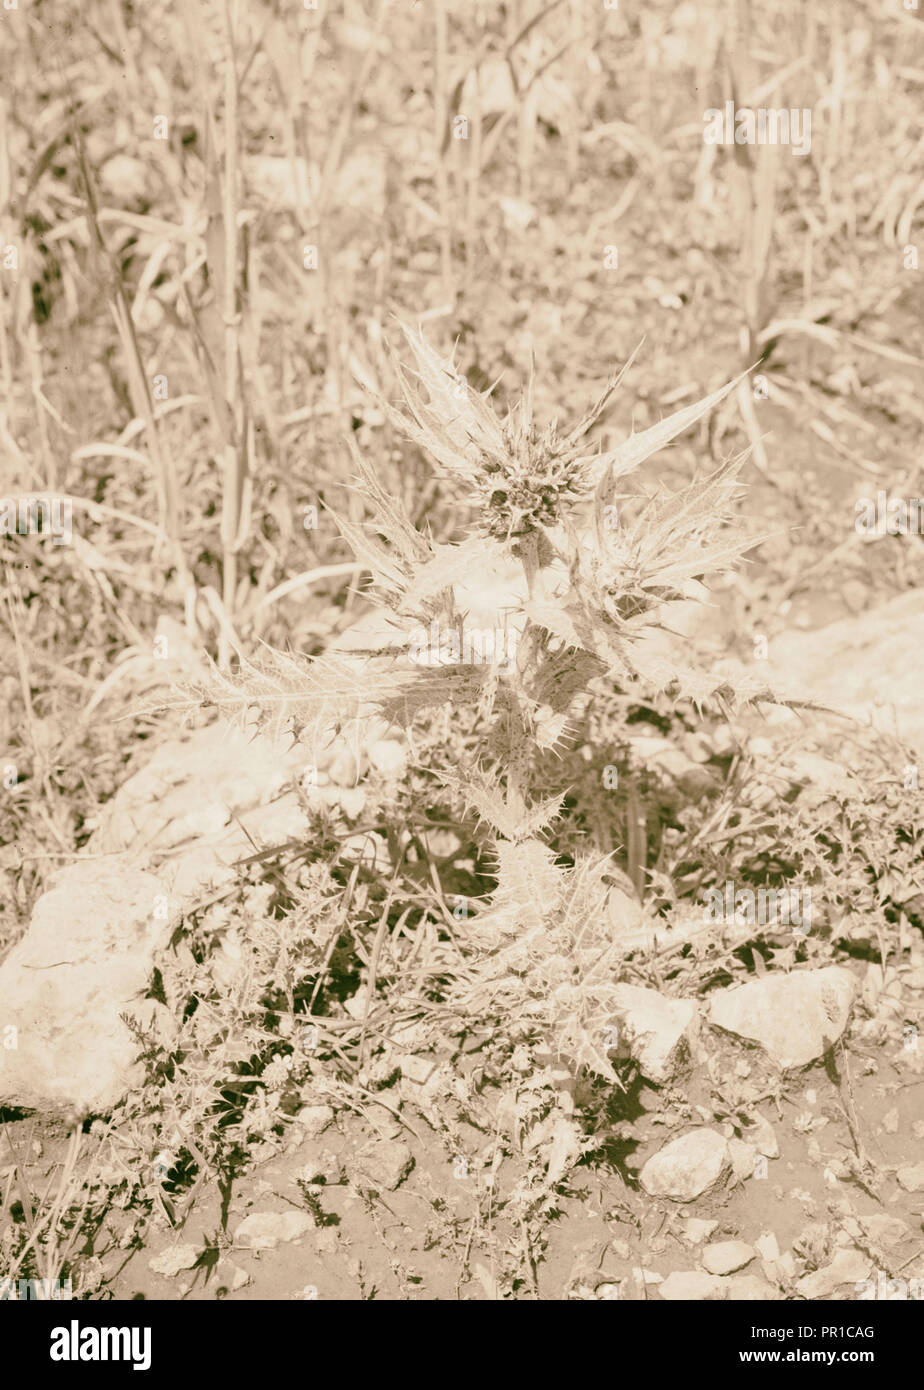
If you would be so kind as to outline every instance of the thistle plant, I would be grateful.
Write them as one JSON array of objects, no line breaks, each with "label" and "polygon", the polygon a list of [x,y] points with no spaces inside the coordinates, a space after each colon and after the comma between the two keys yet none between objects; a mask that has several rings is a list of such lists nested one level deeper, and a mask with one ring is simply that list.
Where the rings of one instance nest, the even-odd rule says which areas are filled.
[{"label": "thistle plant", "polygon": [[[731,528],[740,458],[669,496],[633,497],[624,490],[629,475],[736,387],[731,383],[603,454],[587,438],[620,378],[612,379],[592,409],[569,430],[536,426],[532,386],[502,421],[487,394],[478,393],[419,334],[403,329],[412,365],[396,364],[401,400],[379,403],[390,423],[430,457],[467,528],[456,542],[441,545],[419,531],[353,446],[353,459],[373,520],[368,528],[338,518],[342,534],[372,578],[368,593],[389,615],[395,639],[357,661],[329,655],[313,660],[272,651],[231,678],[215,671],[205,693],[221,707],[257,704],[264,724],[288,723],[308,745],[374,713],[409,727],[427,707],[470,706],[478,712],[474,745],[452,784],[489,830],[496,866],[496,887],[469,925],[468,943],[477,954],[456,988],[456,1002],[475,1012],[499,1010],[536,1026],[550,1049],[572,1066],[614,1076],[604,1045],[613,989],[619,977],[620,948],[604,913],[610,855],[562,866],[541,835],[562,810],[563,796],[536,798],[530,787],[536,754],[564,746],[576,711],[599,679],[696,702],[773,698],[759,683],[737,685],[667,661],[639,639],[662,624],[671,604],[700,592],[703,576],[730,568],[748,545]],[[515,639],[513,659],[483,659],[484,645],[466,641],[474,625],[487,623]],[[441,636],[428,661],[410,656],[422,630]],[[471,575],[489,575],[489,590],[476,596]]]}]

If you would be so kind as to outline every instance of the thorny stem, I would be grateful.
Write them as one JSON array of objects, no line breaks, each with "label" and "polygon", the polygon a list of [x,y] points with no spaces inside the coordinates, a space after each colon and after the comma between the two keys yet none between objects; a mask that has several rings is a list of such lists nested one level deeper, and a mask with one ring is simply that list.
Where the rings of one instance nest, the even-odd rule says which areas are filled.
[{"label": "thorny stem", "polygon": [[[535,669],[537,658],[537,642],[535,626],[527,619],[517,647],[514,690],[507,721],[508,770],[506,802],[510,809],[522,815],[526,807],[526,791],[529,745],[529,729],[523,706],[526,695],[524,679]],[[533,596],[538,568],[538,544],[535,535],[528,535],[521,542],[519,550],[529,597]]]}]

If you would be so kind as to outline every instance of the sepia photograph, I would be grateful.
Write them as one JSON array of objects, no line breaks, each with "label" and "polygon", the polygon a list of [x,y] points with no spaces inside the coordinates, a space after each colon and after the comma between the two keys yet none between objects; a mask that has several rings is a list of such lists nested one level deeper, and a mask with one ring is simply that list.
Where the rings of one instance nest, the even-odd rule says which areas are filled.
[{"label": "sepia photograph", "polygon": [[317,1322],[300,1302],[604,1302],[634,1305],[606,1323],[656,1346],[663,1369],[689,1374],[689,1346],[706,1338],[728,1371],[751,1362],[886,1365],[916,1328],[924,1271],[924,0],[42,0],[0,0],[0,1292],[8,1333],[37,1363],[180,1371],[180,1331],[236,1362],[235,1337],[282,1339]]}]

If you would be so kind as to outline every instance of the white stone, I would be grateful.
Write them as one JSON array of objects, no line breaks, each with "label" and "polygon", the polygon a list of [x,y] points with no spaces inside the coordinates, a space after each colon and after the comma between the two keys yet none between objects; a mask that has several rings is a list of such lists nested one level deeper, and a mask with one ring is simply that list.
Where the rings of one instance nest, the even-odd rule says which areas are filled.
[{"label": "white stone", "polygon": [[315,1227],[315,1219],[307,1212],[292,1209],[284,1212],[253,1212],[238,1225],[234,1233],[234,1243],[239,1247],[258,1250],[273,1248],[279,1244],[299,1240]]},{"label": "white stone", "polygon": [[723,1281],[718,1277],[702,1271],[674,1271],[659,1286],[660,1297],[669,1301],[719,1301],[725,1298],[726,1292]]},{"label": "white stone", "polygon": [[0,1105],[105,1114],[143,1077],[138,1042],[120,1018],[126,1012],[148,1023],[158,1021],[163,1008],[145,999],[157,951],[166,945],[172,930],[168,898],[159,877],[103,859],[76,863],[60,871],[36,903],[28,929],[0,967],[0,1027],[16,1028],[17,1047],[0,1049]]},{"label": "white stone", "polygon": [[390,776],[400,776],[404,771],[407,765],[408,755],[407,750],[403,744],[397,740],[389,739],[376,741],[369,749],[369,761],[377,771]]},{"label": "white stone", "polygon": [[145,855],[156,849],[175,849],[204,828],[205,823],[216,829],[221,818],[268,803],[291,777],[296,776],[304,764],[304,749],[219,722],[162,743],[146,763],[126,781],[104,809],[91,843],[94,850],[107,852],[128,850]]},{"label": "white stone", "polygon": [[756,1151],[769,1159],[775,1159],[779,1157],[779,1145],[774,1131],[770,1123],[759,1113],[755,1113],[753,1117],[754,1123],[742,1132],[746,1135],[748,1143],[752,1144]]},{"label": "white stone", "polygon": [[708,1239],[716,1229],[718,1225],[717,1220],[706,1220],[699,1218],[691,1218],[684,1223],[681,1232],[683,1239],[692,1245],[697,1245]]},{"label": "white stone", "polygon": [[726,1300],[731,1301],[770,1301],[779,1300],[781,1296],[778,1290],[757,1275],[749,1274],[747,1275],[736,1275],[722,1281],[726,1286]]},{"label": "white stone", "polygon": [[629,1053],[638,1063],[644,1076],[660,1085],[671,1080],[689,1059],[691,1039],[695,1036],[698,1012],[696,1003],[691,1000],[670,998],[654,990],[627,984],[618,984],[613,993],[613,1012],[620,1025],[620,1043],[624,1041]]},{"label": "white stone", "polygon": [[414,1159],[406,1143],[400,1140],[374,1140],[362,1148],[354,1157],[350,1173],[357,1178],[359,1186],[391,1191],[397,1188],[414,1166]]},{"label": "white stone", "polygon": [[701,1258],[704,1268],[712,1275],[726,1275],[734,1273],[743,1268],[755,1258],[756,1253],[753,1247],[739,1239],[712,1243],[704,1247]]},{"label": "white stone", "polygon": [[905,1222],[899,1218],[883,1213],[876,1213],[859,1218],[860,1223],[868,1239],[887,1250],[912,1234]]},{"label": "white stone", "polygon": [[815,699],[903,739],[919,749],[924,747],[924,693],[918,663],[909,656],[924,645],[924,591],[916,587],[857,616],[852,616],[808,633],[784,633],[772,638],[766,675],[771,688]]},{"label": "white stone", "polygon": [[897,1170],[896,1177],[899,1184],[904,1190],[913,1193],[924,1191],[924,1160],[914,1165],[905,1165]]},{"label": "white stone", "polygon": [[871,1265],[870,1257],[855,1248],[839,1249],[833,1259],[828,1265],[804,1276],[797,1281],[796,1290],[807,1299],[820,1299],[833,1293],[843,1284],[854,1284],[867,1278]]},{"label": "white stone", "polygon": [[303,1106],[294,1117],[297,1124],[301,1127],[308,1138],[314,1138],[320,1135],[332,1122],[334,1118],[334,1111],[328,1104]]},{"label": "white stone", "polygon": [[805,1066],[822,1056],[827,1046],[838,1040],[846,1028],[853,1000],[855,987],[853,976],[845,969],[833,966],[811,971],[796,971],[787,975],[770,974],[742,985],[723,990],[712,996],[709,1018],[712,1024],[738,1036],[759,1043],[776,1063],[784,1069]]},{"label": "white stone", "polygon": [[738,1181],[744,1181],[754,1176],[758,1151],[752,1144],[743,1142],[733,1137],[728,1140],[728,1147],[734,1175]]},{"label": "white stone", "polygon": [[241,1267],[226,1259],[220,1259],[215,1271],[215,1280],[218,1287],[226,1287],[229,1291],[235,1292],[251,1283],[251,1276]]},{"label": "white stone", "polygon": [[700,1127],[670,1142],[644,1164],[640,1174],[641,1183],[648,1195],[669,1197],[679,1201],[690,1201],[710,1188],[729,1171],[731,1164],[727,1141],[714,1130]]},{"label": "white stone", "polygon": [[171,1247],[148,1260],[148,1266],[153,1272],[158,1273],[166,1277],[173,1277],[180,1271],[192,1269],[198,1260],[200,1253],[199,1249],[193,1245],[188,1244]]}]

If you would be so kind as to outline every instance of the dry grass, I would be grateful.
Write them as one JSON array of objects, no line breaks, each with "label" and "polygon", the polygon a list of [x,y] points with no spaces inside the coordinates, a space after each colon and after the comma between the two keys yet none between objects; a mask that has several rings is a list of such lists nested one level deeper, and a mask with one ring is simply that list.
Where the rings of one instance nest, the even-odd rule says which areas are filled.
[{"label": "dry grass", "polygon": [[[169,617],[216,663],[208,694],[231,709],[246,697],[321,734],[379,709],[412,729],[411,767],[401,787],[379,783],[359,827],[319,814],[305,855],[283,865],[278,921],[300,921],[293,954],[265,922],[256,975],[228,1002],[209,975],[213,944],[196,919],[188,931],[199,974],[173,982],[181,1014],[194,993],[207,1004],[164,1094],[153,1083],[121,1119],[137,1171],[177,1127],[183,1139],[167,1202],[148,1174],[127,1179],[123,1199],[175,1222],[203,1173],[237,1171],[249,1147],[286,1128],[286,1089],[269,1105],[264,1070],[293,1052],[284,1021],[311,1013],[336,1095],[363,1106],[395,1018],[439,1030],[508,1014],[509,1043],[608,1072],[599,1039],[611,945],[583,931],[607,892],[612,847],[651,909],[687,894],[685,852],[721,876],[735,848],[694,818],[672,849],[643,769],[627,770],[604,815],[579,753],[582,737],[621,764],[630,711],[692,728],[698,705],[717,718],[735,693],[707,674],[657,663],[635,639],[677,598],[750,551],[729,594],[741,639],[781,626],[798,600],[860,578],[873,599],[918,582],[906,550],[850,547],[843,497],[870,484],[910,489],[924,413],[917,384],[924,352],[921,276],[905,266],[920,236],[924,29],[918,14],[864,0],[821,8],[807,0],[607,8],[574,0],[475,7],[445,0],[429,7],[347,0],[313,9],[231,0],[69,6],[56,0],[1,13],[0,122],[0,496],[39,492],[73,502],[75,543],[57,548],[46,535],[1,536],[0,869],[7,884],[0,948],[22,932],[48,867],[84,848],[88,822],[124,779],[126,758],[174,716],[137,712],[158,622]],[[488,555],[520,569],[504,621],[519,624],[516,672],[374,663],[375,678],[327,649],[374,597],[393,612],[401,635],[434,619],[464,632],[454,589]],[[813,150],[705,146],[702,112],[727,100],[811,109]],[[43,1196],[16,1259],[54,1277],[73,1255],[71,1218],[85,1208],[76,1147],[57,1194]],[[560,1079],[517,1110],[524,1134],[561,1102]],[[520,1197],[527,1226],[554,1186],[534,1173]],[[523,875],[546,882],[548,911],[523,917]],[[337,901],[337,931],[316,928],[311,892]],[[359,976],[369,992],[361,1021],[339,1008]],[[297,880],[311,854],[324,864],[323,883]],[[585,799],[555,819],[571,778]],[[431,850],[436,831],[461,843],[443,855]],[[570,955],[582,961],[576,985],[561,974]],[[152,1077],[171,1062],[149,1044]],[[601,826],[611,844],[582,858]]]}]

